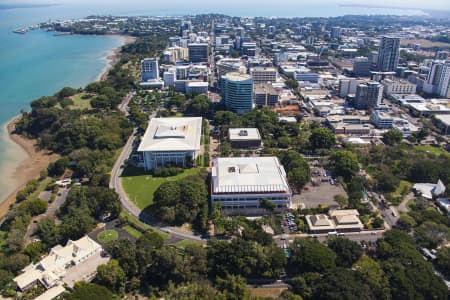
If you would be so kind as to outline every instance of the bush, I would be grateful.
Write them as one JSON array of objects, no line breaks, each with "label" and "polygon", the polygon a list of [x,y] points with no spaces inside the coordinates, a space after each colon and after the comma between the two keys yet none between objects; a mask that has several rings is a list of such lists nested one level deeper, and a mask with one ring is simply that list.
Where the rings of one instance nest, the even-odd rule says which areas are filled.
[{"label": "bush", "polygon": [[62,108],[65,108],[69,106],[74,104],[73,100],[69,98],[64,98],[64,99],[60,101],[60,104]]}]

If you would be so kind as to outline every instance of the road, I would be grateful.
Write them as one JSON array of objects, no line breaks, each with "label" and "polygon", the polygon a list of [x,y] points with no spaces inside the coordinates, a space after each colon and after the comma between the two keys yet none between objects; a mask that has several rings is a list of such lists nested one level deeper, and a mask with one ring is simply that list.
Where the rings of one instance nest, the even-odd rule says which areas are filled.
[{"label": "road", "polygon": [[[172,238],[176,238],[184,240],[186,239],[190,240],[203,241],[201,237],[171,227],[161,226],[153,221],[143,214],[141,209],[132,202],[124,190],[120,178],[122,173],[125,160],[129,158],[133,149],[133,144],[136,133],[136,128],[127,141],[113,167],[110,180],[109,187],[118,193],[122,206],[128,213],[140,220],[162,231],[170,234]],[[127,113],[128,107],[128,103],[135,93],[131,92],[125,96],[123,101],[119,108],[123,112]],[[156,116],[156,111],[150,115],[150,119]]]},{"label": "road", "polygon": [[395,207],[393,206],[389,206],[382,201],[383,197],[381,194],[374,192],[369,192],[373,198],[377,200],[376,206],[379,210],[382,218],[384,219],[385,223],[385,227],[386,229],[390,229],[398,222],[399,218],[399,213]]}]

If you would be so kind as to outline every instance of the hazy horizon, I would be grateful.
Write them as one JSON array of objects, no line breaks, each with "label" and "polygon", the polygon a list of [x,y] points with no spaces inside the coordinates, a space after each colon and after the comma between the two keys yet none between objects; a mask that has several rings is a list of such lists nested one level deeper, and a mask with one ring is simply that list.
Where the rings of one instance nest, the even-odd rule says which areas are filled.
[{"label": "hazy horizon", "polygon": [[[158,8],[187,7],[194,5],[203,5],[209,9],[213,9],[215,5],[223,7],[224,3],[211,3],[211,1],[199,0],[192,0],[188,2],[181,0],[173,0],[169,2],[157,1],[150,2],[145,0],[128,0],[125,5],[122,0],[22,0],[18,1],[4,0],[0,0],[0,4],[16,5],[27,4],[51,4],[74,5],[90,5],[102,7],[103,6],[119,6],[130,9],[135,9],[139,6],[144,7],[150,7],[154,6]],[[446,0],[430,0],[426,1],[420,0],[393,0],[379,0],[375,2],[367,0],[322,0],[319,4],[328,5],[355,5],[380,6],[396,8],[401,7],[410,8],[450,10],[450,1]],[[284,6],[291,8],[296,7],[301,8],[302,4],[310,5],[312,3],[295,0],[249,0],[244,3],[245,7],[254,4],[259,6],[264,5],[270,6],[276,4],[277,7]],[[226,6],[234,6],[238,7],[243,5],[242,0],[228,0]]]}]

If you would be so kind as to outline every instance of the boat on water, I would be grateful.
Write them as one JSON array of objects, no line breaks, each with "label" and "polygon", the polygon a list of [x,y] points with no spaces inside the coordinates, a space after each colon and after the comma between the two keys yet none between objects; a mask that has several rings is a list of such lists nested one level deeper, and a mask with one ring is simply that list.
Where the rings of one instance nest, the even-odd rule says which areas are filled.
[{"label": "boat on water", "polygon": [[13,30],[13,33],[22,34],[26,34],[28,30],[25,28],[21,28],[23,29],[19,29]]}]

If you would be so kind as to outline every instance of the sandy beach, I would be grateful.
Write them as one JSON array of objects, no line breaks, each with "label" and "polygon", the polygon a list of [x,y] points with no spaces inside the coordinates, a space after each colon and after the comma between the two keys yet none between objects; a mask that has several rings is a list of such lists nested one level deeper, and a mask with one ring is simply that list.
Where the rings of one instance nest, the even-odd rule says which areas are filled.
[{"label": "sandy beach", "polygon": [[[30,180],[39,177],[41,170],[47,167],[50,162],[54,162],[59,158],[58,154],[51,153],[45,150],[38,151],[35,146],[36,144],[36,140],[27,139],[14,133],[15,126],[18,120],[20,120],[20,115],[9,122],[6,126],[6,132],[11,141],[15,143],[17,147],[13,150],[17,153],[17,161],[20,161],[12,171],[12,175],[10,178],[11,183],[7,182],[16,190],[7,196],[0,204],[0,221],[7,214],[11,204],[15,203],[15,196],[18,190],[19,190]],[[24,158],[21,161],[20,158]]]},{"label": "sandy beach", "polygon": [[[54,162],[60,157],[58,154],[52,153],[46,150],[37,150],[35,146],[37,141],[28,139],[14,133],[16,123],[21,119],[20,114],[8,122],[2,129],[5,136],[4,139],[8,144],[8,159],[9,163],[1,170],[5,173],[11,173],[11,176],[4,176],[2,180],[2,188],[0,191],[0,220],[2,220],[7,214],[11,205],[15,203],[16,193],[30,180],[39,177],[40,171],[47,167],[50,162]],[[112,50],[104,59],[107,60],[107,63],[97,78],[97,80],[106,80],[109,71],[118,61],[120,57],[120,49],[122,45],[128,44],[134,42],[137,38],[128,36],[121,36],[124,42],[118,47]]]},{"label": "sandy beach", "polygon": [[107,79],[107,77],[108,73],[111,69],[118,61],[120,57],[120,50],[123,45],[126,45],[134,42],[136,39],[135,37],[119,35],[119,37],[123,38],[123,42],[122,45],[116,48],[111,50],[104,58],[107,62],[107,63],[101,72],[97,77],[96,81],[102,81]]}]

